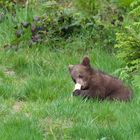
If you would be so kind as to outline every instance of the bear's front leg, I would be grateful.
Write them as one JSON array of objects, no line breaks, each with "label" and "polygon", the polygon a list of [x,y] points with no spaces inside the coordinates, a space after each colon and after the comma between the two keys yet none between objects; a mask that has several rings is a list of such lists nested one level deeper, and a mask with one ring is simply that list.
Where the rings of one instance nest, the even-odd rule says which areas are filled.
[{"label": "bear's front leg", "polygon": [[81,92],[81,90],[77,89],[73,91],[73,96],[80,96]]},{"label": "bear's front leg", "polygon": [[90,95],[89,94],[89,90],[81,90],[81,86],[82,87],[78,82],[77,84],[76,82],[75,87],[73,91],[73,96],[80,96],[86,98],[84,97],[89,97]]},{"label": "bear's front leg", "polygon": [[76,89],[78,90],[73,91],[73,96],[80,96],[84,98],[90,98],[89,90],[80,90]]}]

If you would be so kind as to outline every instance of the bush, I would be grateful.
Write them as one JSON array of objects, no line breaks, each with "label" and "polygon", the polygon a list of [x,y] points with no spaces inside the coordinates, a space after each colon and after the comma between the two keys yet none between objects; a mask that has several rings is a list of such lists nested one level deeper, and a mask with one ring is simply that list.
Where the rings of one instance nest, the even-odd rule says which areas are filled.
[{"label": "bush", "polygon": [[85,0],[87,1],[83,0],[75,0],[73,1],[76,7],[76,8],[80,9],[80,10],[85,12],[91,15],[94,15],[98,13],[99,5],[98,1],[96,0]]},{"label": "bush", "polygon": [[[19,15],[18,10],[13,17],[14,27],[15,36],[13,40],[8,44],[4,44],[5,49],[6,48],[19,48],[19,46],[25,46],[25,44],[29,46],[31,46],[42,43],[46,45],[50,43],[51,42],[58,42],[58,40],[65,39],[72,35],[72,34],[76,34],[80,32],[81,30],[83,20],[86,20],[82,17],[80,17],[80,15],[74,11],[71,7],[67,8],[64,8],[66,7],[60,5],[59,3],[51,1],[48,1],[40,5],[44,12],[40,12],[37,16],[32,15],[32,10],[33,8],[35,12],[36,7],[33,7],[35,6],[29,4],[28,7],[28,11],[25,6],[25,8],[19,9],[21,14]],[[24,17],[26,17],[27,18],[23,18],[26,13],[28,15]],[[31,17],[27,17],[29,14],[30,16]],[[23,15],[22,17],[20,16]]]},{"label": "bush", "polygon": [[129,13],[126,19],[125,18],[126,23],[124,25],[124,29],[116,34],[117,39],[117,43],[114,47],[118,49],[117,57],[122,59],[126,62],[126,66],[130,69],[127,70],[130,72],[137,70],[139,70],[138,69],[140,65],[140,17],[139,19],[140,13],[140,9],[139,0],[135,0],[131,5],[132,10]]},{"label": "bush", "polygon": [[[140,85],[139,87],[140,83],[140,76],[139,75],[135,75],[134,77],[133,84],[135,88],[140,90]],[[138,74],[139,74],[139,73],[138,72]]]}]

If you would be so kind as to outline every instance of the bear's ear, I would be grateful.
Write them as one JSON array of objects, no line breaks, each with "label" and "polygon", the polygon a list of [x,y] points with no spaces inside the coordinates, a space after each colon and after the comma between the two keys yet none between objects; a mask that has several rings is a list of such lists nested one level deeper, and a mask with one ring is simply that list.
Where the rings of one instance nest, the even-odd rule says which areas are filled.
[{"label": "bear's ear", "polygon": [[85,66],[90,66],[90,62],[89,57],[85,56],[83,59],[81,64]]},{"label": "bear's ear", "polygon": [[70,72],[71,72],[74,66],[75,65],[69,65],[68,67]]}]

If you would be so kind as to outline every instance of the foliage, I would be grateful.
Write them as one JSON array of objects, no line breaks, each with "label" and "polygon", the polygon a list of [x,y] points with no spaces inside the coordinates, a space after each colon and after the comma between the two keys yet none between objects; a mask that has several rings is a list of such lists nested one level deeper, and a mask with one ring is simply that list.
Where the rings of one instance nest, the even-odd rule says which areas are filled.
[{"label": "foliage", "polygon": [[133,79],[133,85],[139,92],[140,88],[140,76],[138,71],[138,74],[135,75]]},{"label": "foliage", "polygon": [[[85,13],[87,17],[88,16],[91,16],[95,18],[95,20],[102,22],[105,26],[108,24],[115,24],[115,22],[120,22],[118,21],[122,22],[123,21],[123,17],[124,11],[123,9],[118,7],[117,3],[120,3],[118,2],[117,2],[109,0],[102,0],[104,1],[98,0],[100,1],[94,0],[90,0],[86,1],[82,0],[77,0],[73,2],[77,4],[75,4],[76,9],[78,9],[80,5],[81,8],[81,11]],[[87,10],[90,10],[90,12],[87,12]],[[93,7],[92,9],[89,7]]]},{"label": "foliage", "polygon": [[[53,44],[52,47],[55,44],[59,45],[58,40],[68,39],[74,35],[74,36],[78,35],[77,33],[83,34],[87,34],[89,38],[95,45],[96,46],[100,46],[109,50],[112,50],[112,47],[115,43],[115,33],[117,28],[121,28],[121,25],[123,21],[123,17],[117,14],[120,12],[115,8],[111,8],[108,3],[103,6],[102,5],[102,10],[98,13],[96,17],[91,16],[91,15],[87,17],[80,12],[79,12],[72,7],[71,8],[71,3],[65,4],[62,5],[57,2],[53,1],[49,1],[40,5],[40,7],[36,6],[29,2],[28,9],[27,11],[26,7],[21,10],[17,10],[15,15],[13,18],[14,26],[12,27],[15,34],[13,38],[9,43],[5,43],[4,46],[6,48],[13,48],[17,50],[20,46],[25,46],[26,43],[29,47],[40,44],[48,45],[49,44]],[[36,10],[41,12],[39,13],[33,17],[30,16],[33,11],[35,12]],[[22,12],[21,11],[26,14],[26,18],[22,19],[21,16],[23,14],[17,14]],[[112,15],[110,17],[106,16],[108,15]],[[42,13],[40,10],[37,9],[42,9]]]},{"label": "foliage", "polygon": [[110,0],[113,2],[117,4],[118,6],[126,9],[130,7],[131,3],[135,0]]},{"label": "foliage", "polygon": [[[31,18],[26,18],[26,20],[20,21],[22,20],[18,20],[18,10],[13,18],[15,22],[16,20],[14,27],[15,36],[13,40],[9,43],[11,44],[4,44],[5,48],[13,47],[14,46],[18,46],[21,44],[28,44],[28,46],[31,46],[35,44],[41,44],[39,43],[47,44],[52,41],[56,41],[64,37],[64,38],[68,38],[71,34],[75,33],[79,33],[79,32],[81,28],[82,27],[80,23],[82,20],[82,18],[79,19],[79,17],[76,12],[76,14],[75,15],[73,9],[70,8],[66,9],[66,8],[59,5],[58,3],[54,2],[45,2],[47,3],[43,4],[41,8],[45,11],[43,15],[41,14],[37,16],[35,16]],[[28,10],[29,14],[32,10],[30,9],[34,9],[34,7],[29,5]],[[26,9],[22,9],[23,13]]]},{"label": "foliage", "polygon": [[132,10],[130,11],[128,17],[124,20],[126,20],[125,22],[124,29],[118,33],[116,34],[117,38],[117,43],[114,47],[118,49],[118,58],[125,60],[126,64],[130,69],[129,68],[129,72],[131,72],[135,70],[138,70],[140,62],[140,22],[139,13],[140,9],[139,0],[135,0],[131,5]]},{"label": "foliage", "polygon": [[[89,22],[88,24],[92,27],[89,29],[91,38],[92,39],[95,46],[100,46],[105,49],[110,51],[114,50],[112,46],[114,46],[116,42],[116,37],[115,33],[120,30],[122,29],[122,25],[124,20],[125,11],[121,8],[119,8],[117,4],[113,1],[104,0],[102,1],[91,0],[87,1],[79,0],[74,1],[74,2],[76,9],[80,9],[84,14],[85,17],[89,17],[88,20],[93,22]],[[92,9],[90,8],[91,6],[92,8]]]},{"label": "foliage", "polygon": [[14,14],[15,12],[15,7],[13,6],[15,6],[12,1],[7,0],[5,1],[6,0],[1,0],[0,3],[0,23],[4,21],[6,19],[6,15],[7,11],[10,12],[12,13],[10,14]]},{"label": "foliage", "polygon": [[74,3],[77,8],[89,14],[95,15],[96,14],[97,14],[99,6],[99,4],[97,0],[85,0],[87,1],[83,0],[73,0]]},{"label": "foliage", "polygon": [[11,10],[13,7],[14,6],[12,1],[10,0],[1,0],[0,3],[0,7],[5,10]]}]

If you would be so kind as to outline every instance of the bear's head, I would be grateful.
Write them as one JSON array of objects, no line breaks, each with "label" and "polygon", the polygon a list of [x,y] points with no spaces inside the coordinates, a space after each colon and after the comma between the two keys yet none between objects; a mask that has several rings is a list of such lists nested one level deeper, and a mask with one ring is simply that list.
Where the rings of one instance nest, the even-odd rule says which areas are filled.
[{"label": "bear's head", "polygon": [[88,57],[84,57],[81,63],[82,64],[70,65],[69,66],[69,71],[71,76],[73,80],[76,84],[80,84],[81,85],[81,89],[84,90],[89,88],[89,85],[92,72],[92,69],[90,65],[90,61]]}]

